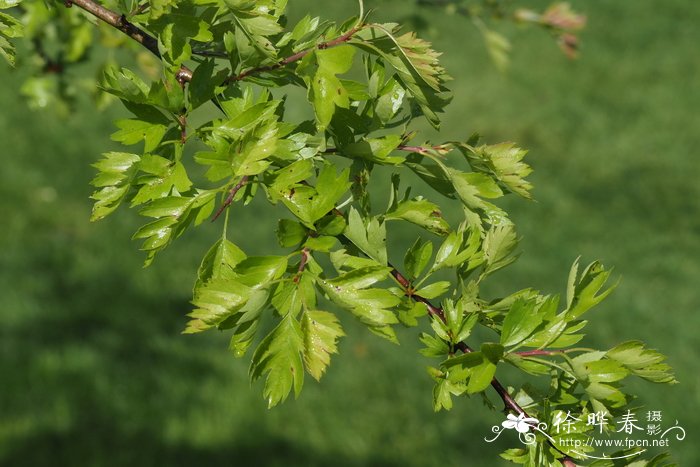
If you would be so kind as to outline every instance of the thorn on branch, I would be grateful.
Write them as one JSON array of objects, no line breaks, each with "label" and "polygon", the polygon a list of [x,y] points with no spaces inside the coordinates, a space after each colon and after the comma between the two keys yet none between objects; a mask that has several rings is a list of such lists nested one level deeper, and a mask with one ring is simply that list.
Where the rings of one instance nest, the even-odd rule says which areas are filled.
[{"label": "thorn on branch", "polygon": [[308,259],[310,253],[308,248],[304,247],[301,252],[301,258],[300,263],[298,269],[298,271],[293,280],[294,283],[298,283],[305,268],[307,263]]},{"label": "thorn on branch", "polygon": [[240,189],[248,183],[249,176],[244,176],[235,186],[231,188],[228,196],[221,206],[214,215],[211,220],[211,222],[214,222],[232,202],[234,198]]}]

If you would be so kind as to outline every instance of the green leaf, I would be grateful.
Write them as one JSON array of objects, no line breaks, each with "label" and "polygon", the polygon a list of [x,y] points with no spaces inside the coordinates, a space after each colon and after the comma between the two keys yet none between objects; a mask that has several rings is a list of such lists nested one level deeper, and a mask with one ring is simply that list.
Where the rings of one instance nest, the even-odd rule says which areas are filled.
[{"label": "green leaf", "polygon": [[477,229],[470,229],[468,232],[460,229],[460,231],[453,231],[447,236],[438,250],[431,271],[436,271],[442,268],[459,266],[466,271],[470,271],[484,262],[483,255],[479,250],[481,246],[481,241],[479,233]]},{"label": "green leaf", "polygon": [[427,372],[432,376],[436,383],[433,389],[433,407],[436,412],[443,409],[449,410],[453,407],[451,396],[460,396],[466,392],[466,386],[459,378],[458,372],[451,372],[447,374],[439,370],[429,367]]},{"label": "green leaf", "polygon": [[485,145],[475,148],[465,145],[457,145],[463,153],[474,170],[492,177],[509,191],[529,199],[532,186],[525,178],[533,171],[522,159],[528,152],[519,148],[513,143],[502,143],[489,146]]},{"label": "green leaf", "polygon": [[380,56],[397,71],[396,80],[415,102],[428,120],[436,129],[439,125],[438,112],[442,112],[449,100],[445,95],[444,82],[449,79],[438,60],[439,54],[432,49],[429,43],[417,37],[411,31],[398,37],[394,37],[395,25],[376,25],[372,28],[367,28],[361,31],[356,35],[365,40],[357,45],[371,53]]},{"label": "green leaf", "polygon": [[404,259],[404,264],[405,270],[411,279],[419,277],[429,262],[432,256],[433,246],[432,242],[428,241],[423,242],[421,238],[417,238],[416,241],[406,253]]},{"label": "green leaf", "polygon": [[349,108],[349,96],[347,91],[336,75],[345,73],[350,70],[355,52],[354,48],[346,44],[341,46],[315,51],[314,55],[318,66],[314,75],[307,77],[310,81],[309,92],[309,98],[313,105],[316,117],[318,131],[323,132],[330,123],[337,107]]},{"label": "green leaf", "polygon": [[314,229],[314,223],[332,211],[337,203],[350,186],[348,169],[343,170],[339,175],[330,163],[324,163],[318,175],[315,187],[304,185],[293,187],[282,199],[283,203],[287,206],[289,210],[301,220],[305,226]]},{"label": "green leaf", "polygon": [[0,34],[6,37],[12,38],[21,37],[23,34],[23,26],[21,22],[14,17],[5,13],[0,12]]},{"label": "green leaf", "polygon": [[375,113],[382,123],[386,124],[398,114],[402,107],[406,96],[406,91],[396,79],[391,78],[385,85],[381,91],[381,94],[376,101],[375,106]]},{"label": "green leaf", "polygon": [[199,211],[206,209],[212,204],[206,200],[213,200],[215,192],[198,192],[194,197],[172,196],[163,197],[153,200],[143,207],[139,212],[143,216],[152,217],[158,219],[143,226],[136,231],[132,238],[145,240],[140,248],[148,253],[144,266],[150,265],[157,253],[167,247],[173,240],[181,235],[194,219],[199,218]]},{"label": "green leaf", "polygon": [[271,303],[281,316],[291,314],[296,317],[302,309],[314,308],[316,304],[315,278],[307,270],[293,279],[285,280],[279,283],[275,290]]},{"label": "green leaf", "polygon": [[191,333],[200,332],[215,326],[239,312],[252,295],[253,289],[235,280],[222,278],[212,280],[197,289],[197,293],[192,302],[195,306],[195,310],[188,315],[194,319],[187,324],[184,333]]},{"label": "green leaf", "polygon": [[362,140],[343,146],[340,152],[342,155],[353,158],[360,158],[382,164],[393,165],[402,163],[406,158],[399,156],[389,156],[401,144],[402,140],[401,135],[395,134],[377,138],[363,138]]},{"label": "green leaf", "polygon": [[103,79],[101,83],[101,87],[104,91],[112,94],[128,102],[141,103],[148,103],[149,86],[131,70],[124,68],[118,71],[107,67],[104,73]]},{"label": "green leaf", "polygon": [[212,246],[203,258],[197,273],[197,281],[195,285],[195,297],[197,294],[197,289],[203,285],[211,279],[227,279],[233,277],[234,268],[247,256],[238,246],[224,238],[220,238]]},{"label": "green leaf", "polygon": [[511,255],[518,242],[513,225],[509,223],[492,226],[487,232],[483,243],[483,247],[485,263],[484,274],[490,274],[510,264],[516,260],[517,256]]},{"label": "green leaf", "polygon": [[215,65],[215,61],[211,59],[202,63],[194,70],[192,78],[188,86],[189,98],[189,104],[190,110],[196,109],[214,97],[216,88],[222,84],[226,78],[229,72],[225,68],[214,74]]},{"label": "green leaf", "polygon": [[307,235],[307,231],[300,223],[287,219],[280,219],[278,222],[277,235],[278,243],[283,247],[292,247],[297,245],[302,242]]},{"label": "green leaf", "polygon": [[174,189],[181,193],[188,191],[192,184],[183,165],[179,162],[173,162],[161,156],[151,154],[147,154],[142,157],[139,165],[139,169],[142,173],[134,179],[133,184],[138,187],[138,191],[131,200],[132,207],[138,205],[160,198],[170,195]]},{"label": "green leaf", "polygon": [[257,256],[255,257],[248,257],[244,259],[237,264],[235,271],[238,281],[252,288],[261,288],[267,286],[270,282],[280,278],[284,273],[287,267],[287,256]]},{"label": "green leaf", "polygon": [[448,371],[465,370],[468,378],[467,385],[467,392],[471,394],[483,391],[489,386],[495,374],[497,363],[503,354],[503,347],[499,345],[486,343],[482,345],[481,351],[468,353],[447,360],[442,364]]},{"label": "green leaf", "polygon": [[426,333],[421,333],[419,337],[420,341],[426,346],[420,350],[421,354],[427,357],[435,357],[444,358],[450,353],[451,349],[449,343],[439,338]]},{"label": "green leaf", "polygon": [[[24,35],[24,28],[21,22],[10,15],[0,12],[0,53],[11,66],[14,66],[15,62],[15,47],[6,39],[21,37]],[[5,8],[10,8],[18,3],[8,2],[4,1],[4,3],[0,5],[0,9]],[[2,6],[3,4],[8,6]]]},{"label": "green leaf", "polygon": [[137,171],[141,159],[138,155],[118,152],[104,153],[103,159],[92,165],[100,171],[91,182],[97,189],[90,197],[96,201],[92,211],[91,221],[95,221],[103,218],[115,210],[126,197]]},{"label": "green leaf", "polygon": [[672,384],[677,383],[670,366],[662,362],[667,358],[663,355],[655,350],[645,348],[644,343],[637,341],[629,341],[618,345],[606,353],[607,357],[616,361],[623,365],[635,375],[652,382]]},{"label": "green leaf", "polygon": [[288,314],[271,333],[260,343],[253,356],[249,373],[253,382],[261,377],[266,376],[263,393],[270,408],[285,400],[293,388],[297,398],[302,388],[304,367],[301,355],[304,351],[304,336],[299,322]]},{"label": "green leaf", "polygon": [[147,152],[153,151],[160,143],[166,133],[171,122],[164,117],[160,122],[152,122],[135,119],[125,119],[115,121],[115,125],[121,129],[111,135],[111,139],[126,145],[130,145],[135,144],[143,140],[145,141],[144,151]]},{"label": "green leaf", "polygon": [[312,160],[308,159],[293,162],[288,165],[273,172],[268,171],[265,175],[265,183],[268,188],[269,196],[273,203],[285,197],[290,197],[297,188],[304,186],[301,182],[311,177],[314,173],[314,165]]},{"label": "green leaf", "polygon": [[400,304],[401,298],[384,289],[374,288],[367,288],[376,283],[388,277],[390,267],[375,266],[354,270],[332,279],[318,281],[319,285],[333,302],[354,314],[360,321],[369,326],[370,330],[396,343],[396,337],[389,326],[398,323],[398,319],[391,309]]},{"label": "green leaf", "polygon": [[232,170],[235,177],[256,175],[266,170],[272,162],[268,158],[273,155],[277,147],[278,137],[278,128],[276,124],[271,123],[250,134],[244,139],[237,152],[233,154],[232,161]]},{"label": "green leaf", "polygon": [[549,374],[551,370],[550,366],[530,358],[525,358],[513,353],[505,355],[504,360],[516,367],[529,374],[539,376]]},{"label": "green leaf", "polygon": [[22,0],[0,0],[0,9],[7,9],[12,8],[20,4]]},{"label": "green leaf", "polygon": [[305,247],[313,251],[328,252],[332,250],[336,245],[338,241],[337,237],[331,236],[318,236],[316,237],[309,237],[304,244]]},{"label": "green leaf", "polygon": [[330,362],[330,355],[337,352],[337,339],[344,335],[341,326],[334,314],[323,311],[315,310],[308,310],[302,316],[301,327],[304,338],[304,360],[306,368],[310,375],[318,381],[321,377]]},{"label": "green leaf", "polygon": [[388,220],[397,219],[402,219],[422,227],[429,231],[438,235],[445,235],[449,233],[450,227],[447,221],[442,217],[442,213],[439,207],[435,204],[420,197],[410,200],[405,200],[399,203],[396,208],[386,213],[384,217]]},{"label": "green leaf", "polygon": [[535,313],[536,302],[532,301],[518,300],[513,304],[505,318],[503,324],[501,336],[501,344],[506,347],[515,346],[530,336],[541,323],[544,317],[541,313]]},{"label": "green leaf", "polygon": [[357,210],[351,207],[348,216],[348,224],[344,234],[352,243],[371,258],[383,265],[387,265],[386,238],[386,227],[384,222],[380,222],[376,217],[369,219],[367,225]]},{"label": "green leaf", "polygon": [[8,41],[2,36],[0,36],[0,54],[10,66],[14,67],[16,60],[15,47]]},{"label": "green leaf", "polygon": [[428,299],[433,299],[442,295],[448,291],[452,284],[447,281],[440,281],[428,285],[421,288],[414,293],[421,297]]},{"label": "green leaf", "polygon": [[[568,320],[576,319],[591,308],[599,303],[609,295],[615,287],[616,284],[604,290],[602,290],[612,271],[606,271],[600,262],[592,262],[582,273],[577,282],[576,275],[576,262],[572,268],[573,280],[570,274],[567,301],[570,303],[566,312]],[[573,289],[573,293],[571,293],[571,284],[575,284]]]},{"label": "green leaf", "polygon": [[418,319],[428,315],[428,311],[426,306],[424,303],[412,301],[409,299],[405,299],[397,310],[397,316],[400,322],[405,326],[410,327],[414,327],[418,325]]},{"label": "green leaf", "polygon": [[149,22],[149,27],[158,35],[158,47],[162,57],[168,64],[175,66],[179,65],[190,58],[192,53],[191,41],[208,42],[213,41],[213,36],[210,30],[210,26],[206,20],[198,15],[187,4],[182,4],[177,13],[173,12],[164,15],[155,20]]}]

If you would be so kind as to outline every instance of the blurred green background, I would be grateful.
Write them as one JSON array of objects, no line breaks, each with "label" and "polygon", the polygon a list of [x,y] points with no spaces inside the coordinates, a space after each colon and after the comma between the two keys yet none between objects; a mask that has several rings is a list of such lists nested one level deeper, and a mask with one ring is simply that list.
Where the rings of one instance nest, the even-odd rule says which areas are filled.
[{"label": "blurred green background", "polygon": [[[451,413],[432,413],[430,380],[424,369],[430,362],[416,353],[415,330],[403,332],[401,348],[380,340],[342,316],[348,334],[321,385],[308,379],[300,399],[268,411],[258,388],[249,388],[246,360],[236,360],[226,352],[227,336],[213,332],[192,336],[181,335],[196,267],[220,227],[206,227],[181,239],[148,269],[141,269],[143,257],[129,239],[140,219],[125,210],[98,224],[89,224],[91,163],[116,144],[109,141],[113,119],[124,114],[117,106],[97,114],[87,101],[69,118],[28,110],[17,92],[25,74],[1,67],[0,155],[0,465],[51,465],[422,466],[503,465],[496,454],[517,441],[489,445],[482,440],[503,415],[485,409],[479,399],[460,399]],[[623,278],[619,288],[590,317],[587,344],[607,348],[627,339],[642,339],[669,355],[681,384],[671,387],[632,383],[646,410],[663,410],[665,425],[677,420],[689,433],[685,441],[674,443],[670,450],[679,465],[700,465],[700,449],[697,444],[699,396],[700,172],[696,149],[700,146],[700,5],[690,0],[574,1],[573,6],[589,15],[580,60],[568,61],[544,32],[503,27],[514,44],[510,73],[500,74],[490,62],[478,31],[464,18],[447,16],[440,10],[417,9],[407,0],[369,1],[379,18],[413,22],[443,55],[455,96],[438,140],[461,139],[478,130],[488,142],[512,140],[529,149],[537,202],[506,201],[522,237],[520,261],[491,280],[493,293],[531,286],[550,292],[562,292],[571,262],[580,254],[585,262],[600,258]],[[275,211],[235,207],[234,239],[255,254],[274,247]],[[350,0],[323,4],[321,13],[336,20],[355,14],[356,4]],[[318,11],[318,2],[291,0],[291,16]],[[529,2],[543,8],[549,2]]]}]

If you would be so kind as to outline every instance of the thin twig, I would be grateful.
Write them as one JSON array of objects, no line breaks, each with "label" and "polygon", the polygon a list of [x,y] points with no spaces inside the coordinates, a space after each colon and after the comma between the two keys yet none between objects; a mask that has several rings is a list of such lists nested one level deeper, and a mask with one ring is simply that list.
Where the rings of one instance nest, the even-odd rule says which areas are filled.
[{"label": "thin twig", "polygon": [[233,187],[231,189],[228,196],[221,206],[214,215],[211,220],[211,222],[214,222],[232,202],[234,198],[238,192],[242,187],[248,183],[249,176],[243,176],[239,182]]},{"label": "thin twig", "polygon": [[[408,152],[424,155],[428,153],[432,150],[437,151],[444,151],[449,148],[449,144],[439,144],[441,145],[425,146],[419,146],[401,145],[397,146],[395,150],[403,151]],[[322,152],[325,154],[338,154],[342,151],[336,147],[328,147]]]},{"label": "thin twig", "polygon": [[538,350],[533,350],[514,352],[517,355],[522,357],[535,356],[547,356],[560,355],[565,352],[561,350],[557,350],[537,349]]},{"label": "thin twig", "polygon": [[301,59],[313,51],[317,49],[321,50],[333,47],[349,41],[363,26],[356,26],[342,35],[332,40],[320,43],[313,47],[303,50],[285,58],[274,64],[252,68],[227,78],[226,83],[238,81],[255,74],[272,71],[276,70]]},{"label": "thin twig", "polygon": [[[443,309],[432,304],[428,299],[412,293],[411,282],[389,263],[391,270],[391,274],[403,289],[407,296],[417,302],[425,304],[429,313],[444,322],[446,321],[445,314]],[[494,377],[490,384],[498,394],[504,404],[505,411],[512,411],[525,417],[529,417],[527,413],[514,399],[498,379]],[[559,460],[564,467],[576,467],[574,460],[567,456],[555,446],[551,446],[565,456]],[[464,342],[460,342],[455,346],[463,353],[470,353],[474,351],[469,345]],[[550,445],[552,441],[547,441]]]},{"label": "thin twig", "polygon": [[[65,4],[67,8],[75,5],[94,16],[122,32],[135,41],[139,43],[157,57],[161,59],[161,55],[158,49],[158,42],[156,38],[136,26],[127,19],[125,15],[119,14],[100,5],[91,0],[66,0]],[[183,64],[177,73],[176,78],[180,81],[189,82],[192,78],[192,71]]]},{"label": "thin twig", "polygon": [[[122,32],[143,46],[156,56],[161,59],[157,39],[128,21],[126,17],[104,7],[91,0],[66,0],[65,4],[68,8],[74,4],[89,13]],[[358,25],[335,39],[320,43],[313,47],[303,50],[285,58],[274,64],[252,68],[227,78],[223,84],[228,84],[259,73],[276,70],[301,59],[316,49],[322,50],[342,44],[350,40],[363,26]],[[183,64],[175,77],[180,81],[189,82],[192,78],[192,71]],[[203,55],[212,53],[198,50],[198,54]]]},{"label": "thin twig", "polygon": [[307,263],[308,259],[310,253],[308,248],[304,247],[301,251],[301,258],[297,274],[294,278],[293,281],[294,283],[298,283],[305,268]]},{"label": "thin twig", "polygon": [[[129,37],[143,46],[157,57],[161,59],[157,39],[127,20],[126,15],[121,15],[98,4],[91,0],[65,0],[65,7],[76,5],[85,11],[124,33]],[[264,72],[276,70],[301,59],[316,49],[322,50],[342,44],[348,41],[365,26],[358,25],[335,39],[320,43],[313,47],[306,49],[287,57],[272,65],[256,67],[242,72],[226,79],[225,84],[241,80],[249,76]],[[445,322],[445,315],[442,309],[431,304],[429,300],[413,293],[410,287],[410,281],[396,269],[392,267],[391,274],[404,289],[408,296],[415,301],[426,305],[429,313]],[[506,410],[511,410],[519,414],[528,415],[525,411],[510,395],[507,390],[497,379],[493,378],[491,385],[499,395],[505,406]],[[234,197],[243,186],[248,183],[249,176],[244,176],[230,191],[227,198],[212,218],[212,222],[216,220],[232,202]],[[193,71],[183,65],[177,73],[175,78],[180,82],[191,82]],[[396,149],[419,153],[425,153],[429,148],[402,145]],[[466,343],[460,342],[456,347],[465,354],[473,351]],[[565,467],[576,467],[574,461],[567,456],[560,460]],[[302,259],[300,265],[300,271],[304,267],[309,253],[302,250]],[[437,146],[431,149],[439,149]]]}]

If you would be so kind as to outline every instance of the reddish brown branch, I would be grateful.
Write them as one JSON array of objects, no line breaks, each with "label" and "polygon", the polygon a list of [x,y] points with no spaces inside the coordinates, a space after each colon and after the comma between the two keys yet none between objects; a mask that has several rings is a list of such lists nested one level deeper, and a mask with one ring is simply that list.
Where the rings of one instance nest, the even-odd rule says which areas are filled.
[{"label": "reddish brown branch", "polygon": [[307,263],[308,259],[310,253],[308,248],[304,247],[301,252],[301,258],[297,274],[294,278],[293,281],[294,283],[298,283],[305,268]]},{"label": "reddish brown branch", "polygon": [[[417,302],[425,304],[430,314],[445,322],[446,318],[443,309],[434,305],[427,299],[418,295],[409,292],[411,289],[411,282],[390,264],[391,269],[391,274],[396,280],[410,298]],[[503,402],[506,410],[513,411],[519,414],[523,414],[527,415],[525,411],[510,395],[506,389],[495,377],[490,384],[499,395]],[[471,353],[473,350],[464,342],[457,343],[457,348],[464,353]]]},{"label": "reddish brown branch", "polygon": [[214,215],[211,220],[211,222],[214,222],[232,202],[234,198],[240,189],[247,184],[249,180],[249,176],[243,176],[239,182],[233,187],[231,189],[228,196],[221,206]]},{"label": "reddish brown branch", "polygon": [[399,272],[396,268],[389,264],[391,270],[391,274],[394,278],[404,290],[408,296],[416,302],[424,304],[431,315],[437,316],[440,320],[445,321],[444,311],[440,308],[435,306],[427,299],[411,292],[412,288],[409,280]]},{"label": "reddish brown branch", "polygon": [[[157,57],[162,58],[159,49],[157,39],[133,24],[125,16],[108,9],[98,4],[91,0],[67,0],[64,4],[68,7],[75,5],[106,23],[119,30],[129,37],[143,46]],[[192,80],[192,71],[183,65],[178,72],[176,77],[179,81],[188,82]]]},{"label": "reddish brown branch", "polygon": [[[410,281],[395,268],[390,263],[391,274],[403,289],[407,296],[417,302],[425,304],[428,310],[429,314],[435,316],[443,322],[446,320],[444,311],[442,308],[432,305],[428,299],[412,293],[413,288]],[[490,384],[498,394],[504,404],[505,411],[513,411],[519,415],[528,416],[527,412],[519,405],[509,393],[507,389],[502,385],[498,379],[494,377]],[[472,348],[464,342],[459,342],[455,347],[464,354],[473,352]],[[574,460],[567,456],[560,459],[560,461],[564,467],[576,467]],[[537,352],[546,352],[553,353],[556,351],[548,351],[542,350]],[[553,447],[558,450],[556,446]]]},{"label": "reddish brown branch", "polygon": [[[142,45],[157,57],[161,59],[157,39],[133,24],[125,16],[108,9],[90,0],[66,0],[65,5],[70,7],[74,4],[89,13],[122,32]],[[301,59],[316,49],[322,50],[342,44],[350,40],[363,26],[358,25],[335,39],[320,43],[313,47],[303,50],[285,58],[274,64],[252,68],[227,78],[224,84],[228,84],[259,73],[276,70]],[[176,78],[182,82],[189,82],[192,78],[192,70],[183,65],[177,73]],[[199,55],[207,52],[198,51]]]},{"label": "reddish brown branch", "polygon": [[252,68],[227,78],[226,83],[238,81],[255,74],[272,71],[276,70],[301,59],[316,49],[322,50],[339,45],[348,41],[363,27],[361,26],[356,26],[342,35],[330,41],[322,42],[311,48],[303,50],[285,58],[274,64]]},{"label": "reddish brown branch", "polygon": [[[417,302],[425,304],[430,314],[445,322],[446,318],[442,308],[432,305],[428,299],[412,293],[413,288],[409,280],[390,264],[391,274],[394,278],[404,290],[407,296]],[[505,411],[513,411],[519,415],[528,416],[527,412],[519,405],[509,393],[507,389],[502,385],[498,379],[494,377],[490,384],[498,394],[504,404]],[[469,345],[464,342],[459,342],[455,347],[463,353],[470,353],[474,351]],[[560,461],[564,467],[576,467],[574,460],[567,456],[560,459]],[[551,351],[537,351],[540,352],[553,352]],[[556,446],[553,448],[558,450]]]}]

